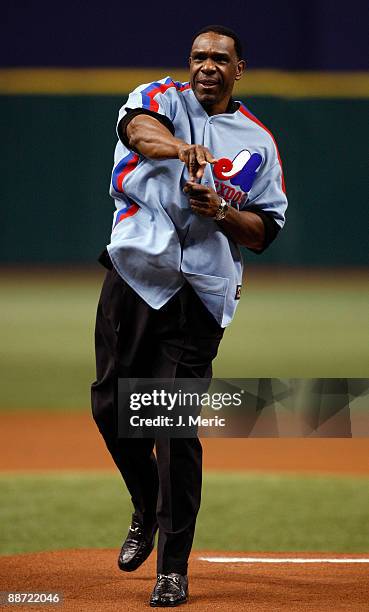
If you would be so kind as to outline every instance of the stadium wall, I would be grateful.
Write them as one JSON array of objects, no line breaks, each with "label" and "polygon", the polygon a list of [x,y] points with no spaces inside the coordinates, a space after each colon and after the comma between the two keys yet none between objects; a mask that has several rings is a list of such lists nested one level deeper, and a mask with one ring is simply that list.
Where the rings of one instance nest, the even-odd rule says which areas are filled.
[{"label": "stadium wall", "polygon": [[[92,263],[108,241],[113,207],[108,191],[116,139],[115,126],[118,110],[127,96],[133,81],[142,82],[143,75],[128,71],[116,87],[104,71],[93,80],[91,73],[73,85],[73,72],[63,73],[68,82],[57,83],[61,76],[43,74],[40,81],[32,70],[29,82],[15,71],[1,70],[0,75],[0,100],[2,159],[2,178],[0,189],[2,215],[2,239],[0,243],[0,263]],[[364,172],[369,129],[366,119],[369,105],[368,75],[333,75],[323,73],[309,84],[305,72],[300,79],[290,73],[267,73],[261,76],[257,71],[246,79],[238,98],[275,133],[284,165],[290,206],[286,228],[275,243],[260,257],[248,252],[249,261],[287,265],[322,265],[353,266],[368,264],[367,233],[367,192]],[[159,78],[167,73],[159,71]]]}]

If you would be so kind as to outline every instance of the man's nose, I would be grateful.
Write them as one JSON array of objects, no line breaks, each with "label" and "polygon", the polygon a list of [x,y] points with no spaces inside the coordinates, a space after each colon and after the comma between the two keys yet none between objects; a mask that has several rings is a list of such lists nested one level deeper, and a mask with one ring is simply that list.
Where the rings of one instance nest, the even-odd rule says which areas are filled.
[{"label": "man's nose", "polygon": [[210,58],[207,58],[204,62],[202,67],[202,71],[207,73],[214,72],[216,69],[214,61]]}]

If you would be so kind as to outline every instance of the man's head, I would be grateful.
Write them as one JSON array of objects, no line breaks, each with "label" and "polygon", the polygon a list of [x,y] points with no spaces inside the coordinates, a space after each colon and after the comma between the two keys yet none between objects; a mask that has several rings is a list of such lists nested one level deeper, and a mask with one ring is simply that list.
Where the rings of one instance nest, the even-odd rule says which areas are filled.
[{"label": "man's head", "polygon": [[198,100],[210,114],[225,112],[233,90],[234,82],[240,79],[245,69],[246,64],[242,57],[242,46],[239,38],[233,31],[225,27],[216,25],[210,25],[200,30],[193,39],[189,61],[191,86]]}]

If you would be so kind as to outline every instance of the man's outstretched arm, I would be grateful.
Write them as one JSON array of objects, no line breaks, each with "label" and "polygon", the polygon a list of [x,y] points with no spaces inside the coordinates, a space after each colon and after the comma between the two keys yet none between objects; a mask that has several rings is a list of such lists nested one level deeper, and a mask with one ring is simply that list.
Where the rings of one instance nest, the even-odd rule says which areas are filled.
[{"label": "man's outstretched arm", "polygon": [[207,163],[214,163],[217,161],[206,147],[199,145],[190,145],[181,139],[177,138],[159,121],[150,115],[142,114],[135,116],[131,119],[126,127],[126,134],[130,148],[150,159],[178,159],[184,163],[188,169],[191,180],[195,181],[202,178]]},{"label": "man's outstretched arm", "polygon": [[[184,141],[175,137],[166,126],[150,115],[141,114],[133,117],[126,126],[126,138],[130,147],[149,159],[180,159],[187,166],[190,176],[190,180],[185,189],[190,198],[190,205],[195,213],[205,216],[214,217],[219,206],[220,198],[213,189],[196,183],[202,178],[206,164],[216,162],[209,150],[201,145],[190,145]],[[235,242],[240,245],[245,246],[260,253],[266,246],[265,222],[258,214],[246,211],[240,211],[230,208],[225,219],[219,223],[225,233]]]}]

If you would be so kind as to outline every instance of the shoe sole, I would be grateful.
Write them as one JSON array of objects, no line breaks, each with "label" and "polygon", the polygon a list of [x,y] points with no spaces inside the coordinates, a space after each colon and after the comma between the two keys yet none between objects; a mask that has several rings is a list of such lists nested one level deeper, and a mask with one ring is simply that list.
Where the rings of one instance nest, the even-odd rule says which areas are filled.
[{"label": "shoe sole", "polygon": [[150,607],[175,607],[183,604],[188,602],[188,598],[176,602],[160,603],[151,603],[150,601]]}]

